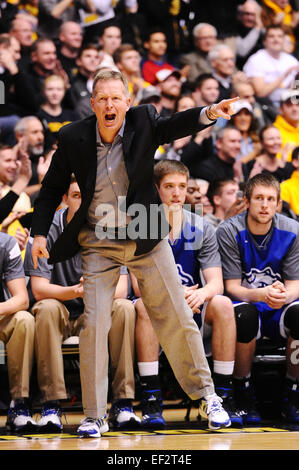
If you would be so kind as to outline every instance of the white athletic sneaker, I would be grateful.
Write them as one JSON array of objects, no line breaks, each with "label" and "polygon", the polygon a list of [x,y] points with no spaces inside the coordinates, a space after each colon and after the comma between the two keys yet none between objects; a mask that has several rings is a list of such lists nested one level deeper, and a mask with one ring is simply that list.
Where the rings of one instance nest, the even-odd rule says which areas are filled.
[{"label": "white athletic sneaker", "polygon": [[199,410],[199,414],[204,420],[208,420],[209,429],[215,430],[220,428],[227,427],[231,426],[231,421],[229,415],[224,409],[221,404],[223,400],[219,396],[215,394],[208,395],[200,400]]},{"label": "white athletic sneaker", "polygon": [[81,423],[81,424],[77,430],[77,434],[81,437],[85,437],[100,438],[102,434],[109,431],[109,427],[104,417],[96,419],[87,417]]},{"label": "white athletic sneaker", "polygon": [[29,407],[28,400],[26,399],[19,399],[15,401],[12,399],[8,412],[6,424],[7,429],[11,431],[22,432],[32,432],[37,429],[37,424],[32,417],[31,411]]},{"label": "white athletic sneaker", "polygon": [[133,428],[140,427],[141,420],[135,413],[131,401],[123,399],[123,400],[114,401],[109,411],[108,419],[109,425],[115,428]]},{"label": "white athletic sneaker", "polygon": [[37,424],[41,432],[62,432],[63,426],[61,420],[61,416],[62,414],[60,406],[54,402],[46,402],[43,406],[40,419]]}]

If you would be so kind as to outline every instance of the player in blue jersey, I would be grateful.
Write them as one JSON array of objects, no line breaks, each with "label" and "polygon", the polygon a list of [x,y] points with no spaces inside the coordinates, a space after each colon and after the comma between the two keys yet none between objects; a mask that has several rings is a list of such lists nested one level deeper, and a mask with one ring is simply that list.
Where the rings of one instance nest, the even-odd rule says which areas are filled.
[{"label": "player in blue jersey", "polygon": [[285,388],[282,401],[282,415],[290,422],[299,423],[299,361],[297,360],[299,333],[299,223],[276,212],[280,201],[280,184],[271,174],[258,174],[247,182],[245,196],[248,208],[246,212],[231,218],[220,224],[216,232],[223,266],[223,275],[226,293],[234,300],[237,326],[237,342],[234,375],[236,401],[242,411],[244,424],[258,423],[262,420],[257,410],[251,378],[251,369],[257,338],[267,337],[279,344],[286,344],[286,371]]},{"label": "player in blue jersey", "polygon": [[[234,364],[236,329],[233,306],[231,300],[223,295],[223,284],[220,258],[215,231],[200,215],[183,209],[187,191],[189,172],[186,166],[179,161],[163,160],[156,164],[154,171],[155,183],[165,210],[166,216],[172,228],[168,240],[172,250],[184,290],[186,299],[193,312],[195,320],[201,330],[207,355],[213,354],[213,376],[216,393],[223,399],[223,406],[230,416],[232,425],[242,425],[242,419],[235,411],[232,393],[232,375]],[[153,406],[153,396],[159,394],[158,371],[158,360],[159,344],[141,298],[134,303],[137,312],[136,333],[136,343],[139,371],[147,371],[147,377],[143,375],[141,380],[154,394],[149,391],[148,395],[152,397],[150,411],[144,413],[143,424],[150,426],[162,424],[158,405],[155,414]]]}]

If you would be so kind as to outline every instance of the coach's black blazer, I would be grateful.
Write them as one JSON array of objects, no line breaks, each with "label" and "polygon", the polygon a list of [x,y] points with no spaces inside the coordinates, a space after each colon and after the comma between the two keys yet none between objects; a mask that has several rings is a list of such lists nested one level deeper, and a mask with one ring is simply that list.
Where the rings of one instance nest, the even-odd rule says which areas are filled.
[{"label": "coach's black blazer", "polygon": [[[82,200],[81,205],[71,221],[51,249],[49,262],[52,263],[65,260],[73,256],[79,250],[78,235],[86,220],[88,209],[93,197],[96,182],[97,162],[96,133],[96,117],[93,115],[82,120],[74,122],[61,128],[58,138],[58,148],[52,158],[51,164],[42,184],[39,196],[35,203],[31,231],[31,235],[47,235],[55,211],[61,201],[63,195],[69,187],[71,174],[74,173],[80,188]],[[123,138],[123,146],[124,158],[129,180],[129,186],[127,196],[127,207],[135,203],[142,204],[149,209],[150,204],[159,203],[158,194],[153,182],[154,155],[158,146],[182,137],[193,134],[207,127],[199,123],[199,119],[202,108],[196,108],[175,114],[169,118],[162,118],[152,105],[143,105],[130,108],[126,115],[126,119]],[[136,240],[136,255],[150,251],[166,233],[157,240],[148,238]]]}]

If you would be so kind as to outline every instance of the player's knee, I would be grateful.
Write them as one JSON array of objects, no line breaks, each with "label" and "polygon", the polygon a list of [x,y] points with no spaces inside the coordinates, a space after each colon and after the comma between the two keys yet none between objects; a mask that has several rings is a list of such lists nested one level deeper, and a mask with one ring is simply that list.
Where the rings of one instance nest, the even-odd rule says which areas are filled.
[{"label": "player's knee", "polygon": [[133,322],[135,323],[136,312],[131,300],[127,299],[115,299],[113,303],[113,316],[117,316],[118,320],[120,320],[124,323],[129,322]]},{"label": "player's knee", "polygon": [[259,326],[259,314],[257,309],[254,305],[250,304],[242,304],[235,307],[235,313],[237,332],[237,341],[241,343],[248,343],[254,339],[257,335]]},{"label": "player's knee", "polygon": [[230,321],[234,321],[234,312],[233,305],[231,301],[228,297],[221,295],[216,295],[210,302],[211,306],[213,310],[213,317],[219,321],[223,321],[227,322]]},{"label": "player's knee", "polygon": [[289,307],[285,314],[285,326],[289,329],[291,338],[296,339],[294,340],[299,340],[299,304],[292,305],[294,306]]},{"label": "player's knee", "polygon": [[59,301],[55,299],[43,299],[35,304],[32,309],[32,313],[35,317],[36,324],[36,328],[37,332],[41,329],[45,330],[52,325],[59,325],[67,319],[69,315],[67,310],[65,306]]},{"label": "player's knee", "polygon": [[34,330],[34,324],[35,324],[33,315],[30,312],[26,311],[19,311],[15,314],[15,318],[16,326],[18,327],[25,328],[23,329],[33,328]]}]

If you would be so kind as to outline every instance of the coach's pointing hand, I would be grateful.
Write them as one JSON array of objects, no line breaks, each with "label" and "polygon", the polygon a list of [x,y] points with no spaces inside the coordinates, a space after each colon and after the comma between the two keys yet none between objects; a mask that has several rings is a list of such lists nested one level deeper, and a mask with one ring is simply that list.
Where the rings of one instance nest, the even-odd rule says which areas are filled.
[{"label": "coach's pointing hand", "polygon": [[232,115],[235,114],[234,103],[240,99],[239,97],[234,97],[234,98],[223,100],[220,102],[207,107],[206,113],[208,118],[211,120],[215,120],[221,117],[225,119],[230,120]]}]

